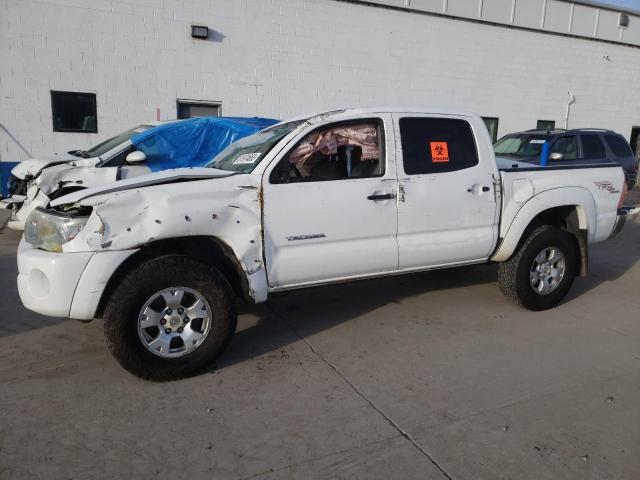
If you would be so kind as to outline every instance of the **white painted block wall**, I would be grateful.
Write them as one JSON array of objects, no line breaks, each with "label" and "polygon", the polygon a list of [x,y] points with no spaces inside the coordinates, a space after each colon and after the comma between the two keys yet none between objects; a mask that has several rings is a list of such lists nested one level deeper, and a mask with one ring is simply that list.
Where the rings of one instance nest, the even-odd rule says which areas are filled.
[{"label": "white painted block wall", "polygon": [[[256,115],[282,118],[306,112],[345,106],[395,105],[460,107],[500,119],[499,134],[535,127],[537,119],[554,120],[562,127],[568,90],[576,95],[569,127],[602,127],[614,129],[628,137],[633,125],[640,125],[640,49],[618,45],[329,0],[0,0],[0,121],[36,156],[87,146],[138,123],[154,120],[159,107],[162,119],[176,118],[176,98],[222,101],[224,115]],[[50,96],[50,89],[97,93],[99,134],[53,133]],[[0,161],[15,161],[26,156],[0,131]],[[190,24],[207,24],[214,38],[204,41],[190,38]]]}]

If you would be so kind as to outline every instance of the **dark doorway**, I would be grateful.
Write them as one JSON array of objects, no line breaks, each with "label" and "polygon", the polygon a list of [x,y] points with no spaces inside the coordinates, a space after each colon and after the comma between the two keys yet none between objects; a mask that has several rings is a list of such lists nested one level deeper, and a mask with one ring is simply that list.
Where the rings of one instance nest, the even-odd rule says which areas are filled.
[{"label": "dark doorway", "polygon": [[537,120],[537,124],[536,129],[539,130],[554,130],[555,128],[555,120]]},{"label": "dark doorway", "polygon": [[483,120],[486,126],[493,143],[497,141],[499,119],[496,117],[482,117]]},{"label": "dark doorway", "polygon": [[640,158],[640,127],[635,125],[632,129],[630,137],[630,144],[636,158]]},{"label": "dark doorway", "polygon": [[189,100],[177,99],[177,119],[184,119],[196,117],[220,116],[221,112],[221,102],[214,102],[198,100]]}]

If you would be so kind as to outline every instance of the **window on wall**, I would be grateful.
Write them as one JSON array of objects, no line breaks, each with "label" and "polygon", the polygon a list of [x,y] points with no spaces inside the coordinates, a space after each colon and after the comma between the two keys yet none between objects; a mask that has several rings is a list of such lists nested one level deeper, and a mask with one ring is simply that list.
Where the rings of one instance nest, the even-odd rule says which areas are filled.
[{"label": "window on wall", "polygon": [[638,157],[640,158],[640,127],[636,126],[635,125],[632,129],[630,139],[630,144],[634,154]]},{"label": "window on wall", "polygon": [[61,91],[51,91],[51,97],[53,128],[53,132],[66,132],[97,133],[97,117],[96,94],[92,93],[71,92]]},{"label": "window on wall", "polygon": [[539,130],[551,130],[555,129],[555,121],[553,120],[538,120],[537,123],[537,127],[535,127]]},{"label": "window on wall", "polygon": [[498,127],[499,119],[496,117],[482,117],[483,120],[489,132],[490,137],[493,143],[497,142]]},{"label": "window on wall", "polygon": [[204,117],[213,116],[217,117],[221,115],[221,102],[215,102],[195,100],[187,100],[177,99],[177,119],[184,119],[196,117]]},{"label": "window on wall", "polygon": [[439,118],[400,118],[400,128],[404,170],[408,174],[429,174],[450,172],[469,168],[478,164],[478,157],[474,137],[469,123],[463,120]]}]

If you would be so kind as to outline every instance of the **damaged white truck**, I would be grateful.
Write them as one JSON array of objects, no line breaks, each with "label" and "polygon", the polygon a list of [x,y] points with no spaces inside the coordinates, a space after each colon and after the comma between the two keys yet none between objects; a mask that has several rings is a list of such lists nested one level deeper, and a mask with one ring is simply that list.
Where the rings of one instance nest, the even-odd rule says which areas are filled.
[{"label": "damaged white truck", "polygon": [[587,273],[588,245],[611,238],[624,225],[625,176],[617,165],[542,168],[516,164],[497,165],[485,125],[478,115],[455,111],[392,109],[346,109],[283,122],[231,144],[206,167],[165,171],[67,195],[30,214],[18,254],[18,288],[25,307],[46,315],[79,319],[103,318],[108,347],[121,365],[135,375],[160,381],[189,376],[207,366],[222,352],[236,329],[236,297],[264,303],[271,293],[363,278],[498,261],[500,289],[512,300],[531,310],[543,310],[556,306],[568,292],[576,275]]}]

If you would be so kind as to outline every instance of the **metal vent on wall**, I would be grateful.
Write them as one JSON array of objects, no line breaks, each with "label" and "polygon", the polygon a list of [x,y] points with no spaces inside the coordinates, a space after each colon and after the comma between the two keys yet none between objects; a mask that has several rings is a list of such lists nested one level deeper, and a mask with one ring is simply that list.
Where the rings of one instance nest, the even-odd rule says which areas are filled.
[{"label": "metal vent on wall", "polygon": [[619,18],[619,26],[622,27],[628,27],[629,25],[629,15],[625,13],[620,13]]}]

